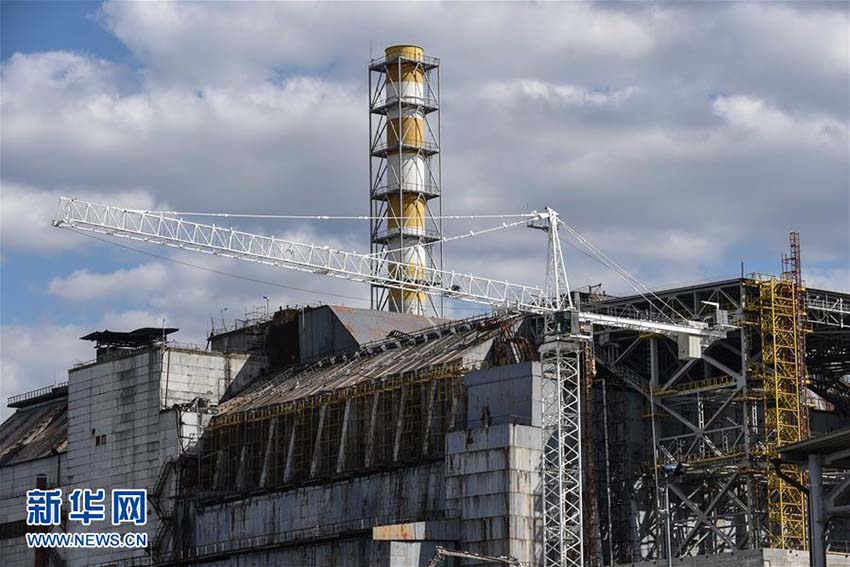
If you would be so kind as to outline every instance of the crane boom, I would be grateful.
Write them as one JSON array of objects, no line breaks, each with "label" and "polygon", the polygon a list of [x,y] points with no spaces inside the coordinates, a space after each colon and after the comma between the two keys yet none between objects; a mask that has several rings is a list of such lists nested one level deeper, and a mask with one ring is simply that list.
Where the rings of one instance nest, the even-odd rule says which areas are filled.
[{"label": "crane boom", "polygon": [[[98,204],[61,196],[54,226],[94,232],[178,248],[371,284],[469,301],[494,307],[510,308],[530,313],[545,314],[559,310],[560,302],[550,297],[540,288],[450,271],[418,266],[416,270],[425,270],[424,276],[415,283],[391,275],[405,273],[405,269],[387,269],[413,267],[392,263],[387,257],[344,251],[321,245],[301,243],[279,238],[248,233],[230,228],[193,222],[161,213]],[[674,335],[686,334],[712,340],[725,336],[725,331],[709,328],[705,324],[693,322],[671,323],[622,317],[590,312],[579,312],[579,319],[584,322],[617,328]],[[545,222],[551,213],[547,210],[534,219]]]},{"label": "crane boom", "polygon": [[392,273],[406,273],[404,269],[389,270],[390,263],[395,268],[413,267],[391,262],[387,257],[349,252],[321,245],[301,243],[269,236],[258,235],[218,226],[197,223],[159,213],[102,205],[61,196],[58,213],[52,225],[62,228],[71,228],[144,241],[184,249],[377,285],[455,298],[492,306],[514,308],[529,312],[544,313],[553,311],[541,288],[421,266],[415,267],[425,275],[415,283],[392,277]]}]

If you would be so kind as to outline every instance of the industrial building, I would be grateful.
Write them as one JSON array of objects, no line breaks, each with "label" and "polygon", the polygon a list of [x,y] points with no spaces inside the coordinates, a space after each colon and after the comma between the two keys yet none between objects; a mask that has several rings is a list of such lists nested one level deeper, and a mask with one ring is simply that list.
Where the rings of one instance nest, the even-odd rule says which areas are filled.
[{"label": "industrial building", "polygon": [[[823,549],[829,566],[850,565],[850,530],[840,515],[846,513],[844,432],[850,423],[850,294],[804,287],[798,234],[778,276],[754,275],[617,298],[598,289],[566,289],[554,211],[528,219],[529,226],[547,231],[551,263],[545,291],[442,271],[439,154],[439,62],[414,46],[393,46],[370,64],[371,256],[362,256],[186,222],[164,215],[66,201],[62,225],[362,281],[372,286],[373,310],[337,306],[287,307],[211,332],[207,346],[182,345],[170,339],[176,328],[92,333],[97,359],[70,369],[67,383],[10,398],[16,411],[0,428],[0,556],[4,565],[143,565],[420,566],[449,548],[467,556],[446,559],[447,564],[582,565],[809,565],[809,549]],[[27,549],[24,494],[33,487],[145,487],[148,491],[150,545],[144,550]],[[445,296],[493,305],[490,313],[456,321],[442,317]],[[830,440],[821,450],[805,443],[821,435]],[[830,500],[827,509],[811,498]],[[82,529],[65,521],[62,530]]]}]

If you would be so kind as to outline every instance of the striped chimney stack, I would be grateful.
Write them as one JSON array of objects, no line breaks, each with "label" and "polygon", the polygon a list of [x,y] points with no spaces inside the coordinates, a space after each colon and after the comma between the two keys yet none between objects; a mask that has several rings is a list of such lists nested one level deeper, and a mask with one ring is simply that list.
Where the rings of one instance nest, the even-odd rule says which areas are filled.
[{"label": "striped chimney stack", "polygon": [[[410,45],[397,45],[386,48],[384,59],[373,60],[370,66],[370,166],[372,211],[371,234],[372,252],[378,257],[385,257],[387,262],[376,262],[375,270],[394,279],[414,283],[423,283],[434,279],[433,268],[439,268],[441,256],[441,222],[431,217],[440,215],[439,148],[438,60],[426,57],[422,48]],[[439,302],[416,290],[375,287],[372,292],[373,308],[424,315],[442,315]]]}]

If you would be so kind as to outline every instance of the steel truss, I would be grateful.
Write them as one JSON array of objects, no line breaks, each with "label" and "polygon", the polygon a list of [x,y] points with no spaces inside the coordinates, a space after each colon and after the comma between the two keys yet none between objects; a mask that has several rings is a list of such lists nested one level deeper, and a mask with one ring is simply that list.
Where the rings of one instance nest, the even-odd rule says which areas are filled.
[{"label": "steel truss", "polygon": [[392,274],[389,269],[390,261],[386,255],[375,256],[338,250],[322,245],[300,243],[277,238],[238,231],[231,228],[196,223],[163,214],[103,205],[62,197],[60,201],[58,214],[54,226],[88,231],[187,250],[373,284],[377,286],[419,291],[430,295],[452,297],[489,305],[510,307],[533,312],[545,313],[553,310],[541,288],[426,267],[422,281],[412,283]]},{"label": "steel truss", "polygon": [[581,428],[581,397],[580,344],[562,335],[554,335],[541,346],[540,357],[542,374],[543,464],[542,470],[544,527],[543,542],[543,566],[582,566],[584,557]]},{"label": "steel truss", "polygon": [[[664,558],[668,554],[667,536],[670,532],[670,555],[677,557],[777,545],[777,513],[791,520],[787,534],[800,533],[799,510],[793,497],[782,507],[768,505],[771,491],[776,502],[777,490],[769,458],[772,433],[770,410],[788,423],[783,409],[776,413],[776,402],[767,403],[762,376],[775,374],[763,366],[773,366],[774,348],[768,333],[767,357],[763,359],[759,302],[753,303],[747,291],[749,280],[741,278],[658,292],[669,307],[658,303],[657,309],[674,309],[689,319],[706,318],[718,305],[729,312],[731,324],[753,323],[745,329],[733,331],[706,349],[703,360],[679,360],[673,343],[662,337],[596,328],[595,340],[599,377],[594,395],[600,397],[603,380],[608,401],[606,425],[601,431],[610,447],[630,447],[645,441],[646,451],[611,451],[604,474],[624,479],[609,485],[611,503],[620,503],[610,516],[602,519],[603,557],[607,564]],[[805,289],[805,323],[812,328],[806,339],[808,369],[814,386],[821,385],[828,401],[850,409],[850,392],[838,379],[848,367],[848,332],[846,309],[850,299],[846,294]],[[618,299],[596,297],[593,304],[581,306],[599,313],[626,316],[646,311],[652,306],[642,296]],[[596,495],[600,511],[606,507],[607,493]],[[788,547],[802,547],[801,539],[788,538]],[[804,409],[798,409],[803,428],[807,422]],[[791,353],[793,348],[779,347],[780,353]],[[653,425],[657,434],[654,444],[651,437]],[[643,411],[635,407],[642,399]]]},{"label": "steel truss", "polygon": [[[53,222],[56,227],[92,232],[176,248],[370,284],[383,287],[424,293],[431,296],[452,298],[534,314],[552,314],[573,306],[565,295],[552,295],[540,288],[428,267],[423,269],[422,278],[412,282],[388,270],[392,261],[385,255],[377,256],[339,250],[322,245],[308,244],[188,221],[162,213],[121,208],[61,197],[57,215]],[[687,335],[709,340],[725,337],[727,332],[700,322],[686,321],[675,323],[582,311],[575,314],[581,322],[643,332],[654,332],[672,336]],[[537,219],[545,221],[558,213],[549,210],[537,214]],[[563,273],[561,283],[564,291],[568,290]],[[415,268],[408,264],[400,264],[404,268]]]},{"label": "steel truss", "polygon": [[[656,508],[637,511],[645,518],[633,517],[632,521],[638,533],[639,555],[633,559],[688,555],[736,549],[745,546],[747,528],[753,512],[746,481],[737,471],[747,452],[746,428],[738,423],[743,418],[741,389],[731,380],[701,380],[694,378],[699,374],[709,373],[714,364],[726,367],[713,348],[705,353],[705,363],[689,361],[676,364],[672,348],[659,337],[644,339],[636,337],[629,351],[618,356],[616,348],[604,349],[596,360],[630,389],[639,393],[648,407],[643,416],[650,421],[646,426],[653,434],[646,446],[653,448],[652,454],[645,454],[642,472],[632,471],[642,477],[642,485],[656,496],[642,501]],[[648,359],[650,363],[640,372],[630,367]],[[629,546],[614,543],[623,555],[629,552]]]},{"label": "steel truss", "polygon": [[807,323],[814,325],[826,325],[850,330],[850,299],[847,295],[821,290],[806,289],[805,294],[805,303],[807,310]]},{"label": "steel truss", "polygon": [[727,341],[715,343],[704,354],[704,360],[679,361],[672,345],[661,337],[632,337],[598,349],[597,362],[623,386],[639,394],[644,401],[645,430],[652,432],[646,445],[652,452],[644,452],[643,465],[632,469],[633,483],[622,483],[621,487],[632,491],[638,484],[648,496],[641,499],[636,494],[614,497],[622,501],[632,500],[638,506],[630,515],[635,535],[633,542],[612,542],[616,562],[713,553],[751,547],[763,531],[757,516],[756,469],[752,465],[750,419],[751,405],[740,363],[734,363],[737,354],[728,350]]}]

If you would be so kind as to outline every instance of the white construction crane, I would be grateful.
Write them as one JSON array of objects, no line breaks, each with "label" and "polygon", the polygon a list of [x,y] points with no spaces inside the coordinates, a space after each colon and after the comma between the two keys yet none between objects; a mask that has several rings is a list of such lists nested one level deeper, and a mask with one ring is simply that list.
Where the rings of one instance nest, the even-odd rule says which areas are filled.
[{"label": "white construction crane", "polygon": [[[578,310],[572,301],[560,243],[559,227],[563,225],[555,211],[549,208],[526,215],[528,227],[544,230],[548,236],[548,262],[544,288],[528,286],[456,272],[390,262],[388,255],[361,254],[187,221],[173,214],[120,208],[62,197],[53,224],[57,227],[93,232],[334,277],[397,289],[447,297],[544,316],[544,340],[539,352],[543,379],[543,461],[542,465],[544,526],[541,551],[544,567],[580,567],[584,564],[581,441],[581,347],[592,338],[592,325],[663,334],[689,342],[698,357],[701,347],[726,336],[725,328],[694,321],[668,321],[621,317]],[[410,273],[409,267],[418,271],[416,281],[408,281],[392,275]]]}]

